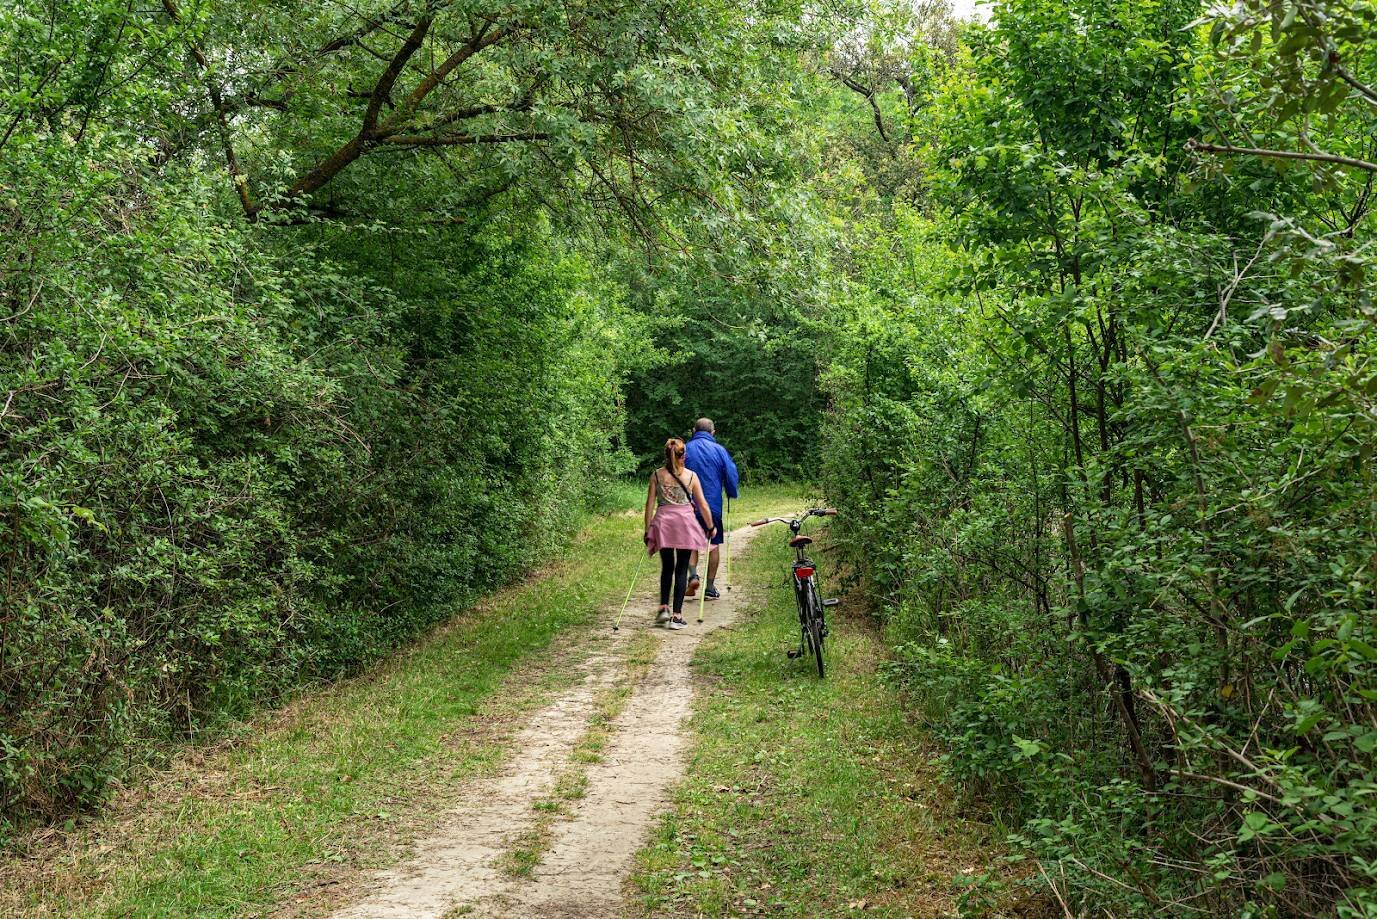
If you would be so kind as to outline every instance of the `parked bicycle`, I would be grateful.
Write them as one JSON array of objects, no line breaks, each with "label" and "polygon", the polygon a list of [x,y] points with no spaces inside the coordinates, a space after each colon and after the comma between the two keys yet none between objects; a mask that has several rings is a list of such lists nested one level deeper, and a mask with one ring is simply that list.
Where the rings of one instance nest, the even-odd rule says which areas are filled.
[{"label": "parked bicycle", "polygon": [[837,605],[840,601],[836,599],[821,600],[818,588],[816,566],[805,554],[806,548],[814,541],[801,533],[802,524],[811,516],[836,516],[836,509],[812,509],[797,518],[768,518],[752,522],[751,526],[760,526],[772,523],[787,523],[792,534],[789,543],[796,553],[791,569],[791,578],[797,603],[801,636],[799,648],[788,652],[789,658],[794,659],[811,653],[815,659],[818,676],[825,676],[824,653],[824,641],[828,634],[824,612],[825,608]]}]

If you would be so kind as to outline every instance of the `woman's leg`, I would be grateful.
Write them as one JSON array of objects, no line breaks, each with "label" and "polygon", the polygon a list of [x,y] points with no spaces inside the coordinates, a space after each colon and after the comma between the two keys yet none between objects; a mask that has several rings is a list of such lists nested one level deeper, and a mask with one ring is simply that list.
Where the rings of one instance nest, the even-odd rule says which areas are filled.
[{"label": "woman's leg", "polygon": [[687,588],[688,580],[689,561],[691,552],[686,549],[675,549],[674,554],[674,600],[673,611],[677,616],[681,613]]},{"label": "woman's leg", "polygon": [[676,560],[676,550],[669,548],[661,548],[659,552],[661,562],[660,585],[660,606],[668,605],[670,598],[670,593],[672,581],[675,574]]}]

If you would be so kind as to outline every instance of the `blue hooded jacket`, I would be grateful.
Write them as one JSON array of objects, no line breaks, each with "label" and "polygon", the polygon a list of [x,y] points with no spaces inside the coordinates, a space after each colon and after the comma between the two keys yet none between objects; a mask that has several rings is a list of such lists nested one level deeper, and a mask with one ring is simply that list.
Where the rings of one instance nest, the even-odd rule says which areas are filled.
[{"label": "blue hooded jacket", "polygon": [[739,481],[737,468],[727,450],[716,442],[712,434],[705,431],[699,431],[687,442],[684,462],[686,467],[698,475],[715,519],[721,526],[724,488],[728,497],[737,498]]}]

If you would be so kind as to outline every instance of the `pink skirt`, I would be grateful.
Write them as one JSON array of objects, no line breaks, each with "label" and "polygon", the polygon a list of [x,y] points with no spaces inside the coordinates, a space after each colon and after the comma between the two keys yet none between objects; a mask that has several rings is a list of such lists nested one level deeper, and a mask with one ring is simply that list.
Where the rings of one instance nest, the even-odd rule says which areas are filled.
[{"label": "pink skirt", "polygon": [[708,549],[707,537],[691,505],[678,505],[666,504],[658,507],[649,527],[648,553],[653,555],[663,548],[683,549],[704,551]]}]

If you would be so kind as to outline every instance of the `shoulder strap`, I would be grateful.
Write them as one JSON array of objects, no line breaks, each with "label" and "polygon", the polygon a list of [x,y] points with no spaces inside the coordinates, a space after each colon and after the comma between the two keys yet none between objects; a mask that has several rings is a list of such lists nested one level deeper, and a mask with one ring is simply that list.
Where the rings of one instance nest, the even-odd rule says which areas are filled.
[{"label": "shoulder strap", "polygon": [[670,472],[671,476],[675,479],[684,491],[686,497],[691,504],[693,501],[693,493],[683,482],[679,477],[678,474],[666,468],[666,471]]}]

